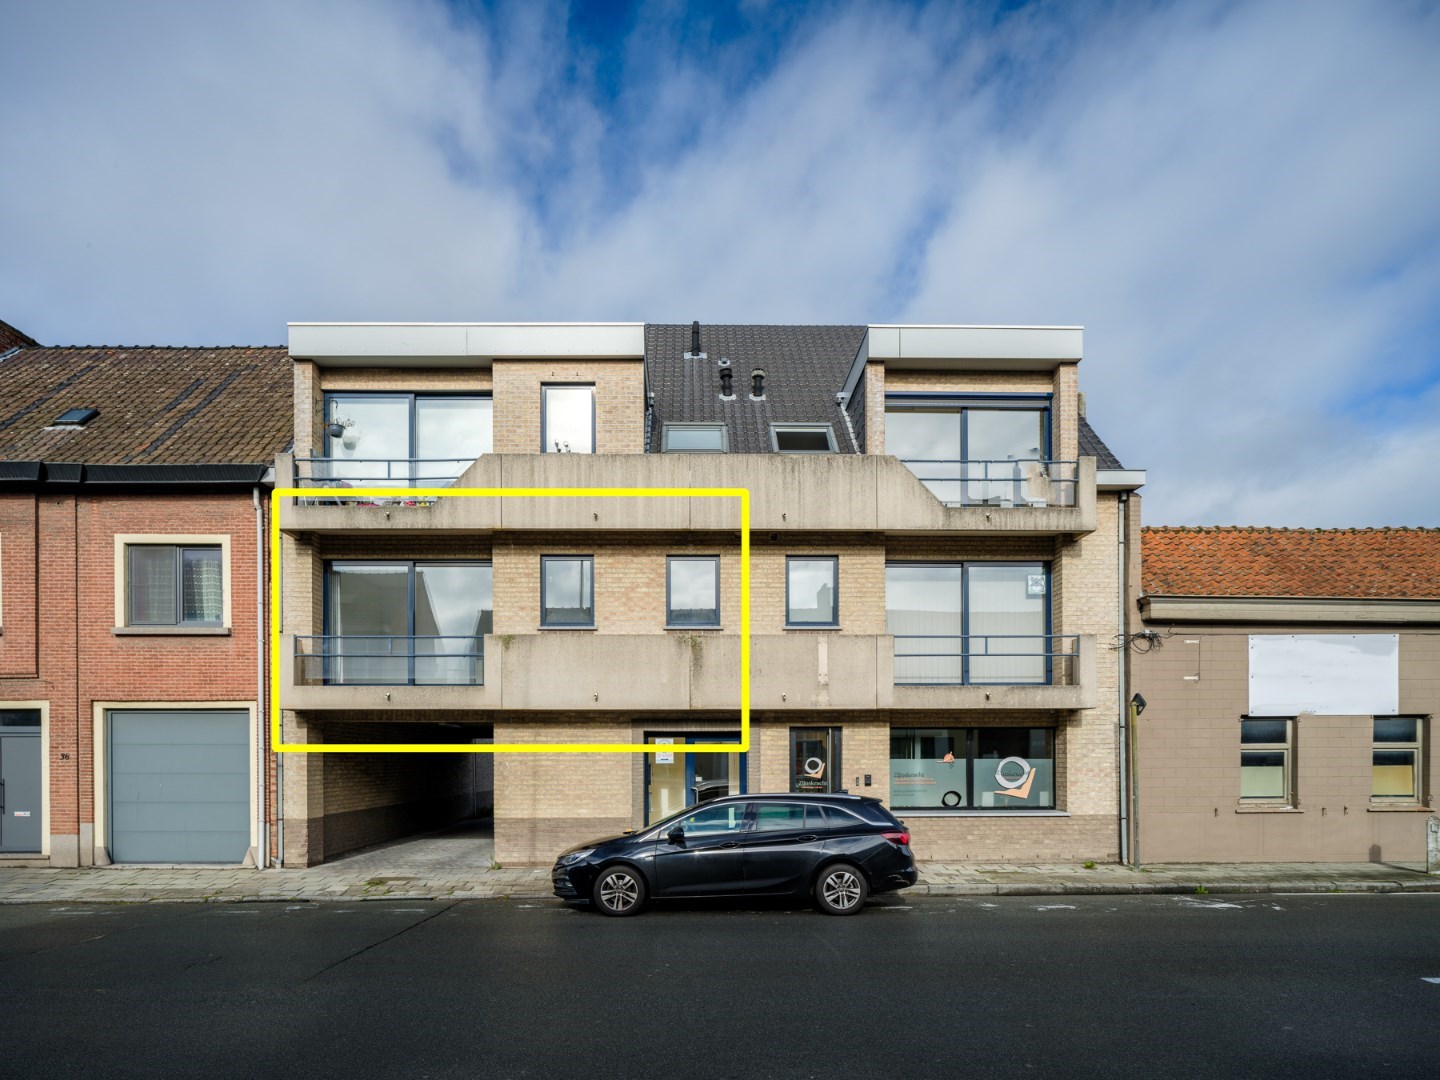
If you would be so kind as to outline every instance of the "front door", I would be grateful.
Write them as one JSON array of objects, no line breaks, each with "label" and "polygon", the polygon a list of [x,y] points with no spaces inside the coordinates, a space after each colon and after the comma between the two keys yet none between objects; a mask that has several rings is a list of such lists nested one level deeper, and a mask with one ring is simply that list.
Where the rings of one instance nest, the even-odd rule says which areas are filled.
[{"label": "front door", "polygon": [[657,837],[655,843],[655,867],[659,894],[670,896],[739,892],[744,889],[744,851],[742,844],[746,827],[746,803],[732,802],[723,805],[701,808],[673,823],[668,834]]},{"label": "front door", "polygon": [[0,852],[39,852],[41,848],[41,777],[40,734],[37,715],[34,730],[8,725],[0,730]]},{"label": "front door", "polygon": [[724,743],[738,740],[735,733],[691,733],[680,735],[645,734],[646,742],[660,743],[665,749],[647,757],[647,784],[646,823],[658,821],[689,806],[705,803],[725,795],[745,793],[745,755],[738,753],[687,753],[682,748],[688,743]]}]

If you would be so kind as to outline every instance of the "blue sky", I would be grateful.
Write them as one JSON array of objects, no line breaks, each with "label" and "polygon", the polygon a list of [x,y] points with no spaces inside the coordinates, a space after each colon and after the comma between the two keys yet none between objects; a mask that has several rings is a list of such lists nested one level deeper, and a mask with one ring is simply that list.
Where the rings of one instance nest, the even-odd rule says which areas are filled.
[{"label": "blue sky", "polygon": [[1144,517],[1153,524],[1440,525],[1440,104],[1440,7],[1423,2],[1069,3],[444,3],[439,0],[126,4],[0,0],[8,72],[0,119],[7,164],[0,180],[0,316],[49,343],[282,343],[288,320],[354,319],[1049,323],[1087,326],[1082,377],[1092,421],[1126,464],[1149,469]]}]

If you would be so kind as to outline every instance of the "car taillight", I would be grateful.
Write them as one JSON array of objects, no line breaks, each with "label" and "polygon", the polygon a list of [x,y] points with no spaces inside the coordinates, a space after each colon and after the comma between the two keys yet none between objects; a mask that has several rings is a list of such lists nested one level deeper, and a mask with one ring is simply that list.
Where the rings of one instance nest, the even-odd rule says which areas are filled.
[{"label": "car taillight", "polygon": [[882,832],[882,836],[886,839],[901,846],[907,846],[910,842],[910,835],[907,829],[906,831],[886,831]]}]

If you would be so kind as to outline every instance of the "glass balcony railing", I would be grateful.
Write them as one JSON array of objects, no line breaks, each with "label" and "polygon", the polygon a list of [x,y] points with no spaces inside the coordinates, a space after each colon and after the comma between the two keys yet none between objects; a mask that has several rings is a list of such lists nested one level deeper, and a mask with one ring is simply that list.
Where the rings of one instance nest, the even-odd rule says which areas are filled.
[{"label": "glass balcony railing", "polygon": [[296,685],[484,685],[483,636],[415,636],[347,635],[341,636],[298,636],[294,639],[295,677]]},{"label": "glass balcony railing", "polygon": [[388,505],[414,505],[432,501],[422,498],[348,496],[344,493],[347,488],[426,488],[449,487],[473,463],[474,459],[425,459],[295,458],[295,487],[325,489],[325,494],[299,500],[304,504],[346,503]]},{"label": "glass balcony railing", "polygon": [[948,506],[1047,507],[1073,507],[1077,505],[1078,461],[1014,460],[964,460],[905,458],[899,458],[940,501]]},{"label": "glass balcony railing", "polygon": [[894,635],[894,685],[945,686],[968,685],[1016,685],[1077,686],[1079,635]]}]

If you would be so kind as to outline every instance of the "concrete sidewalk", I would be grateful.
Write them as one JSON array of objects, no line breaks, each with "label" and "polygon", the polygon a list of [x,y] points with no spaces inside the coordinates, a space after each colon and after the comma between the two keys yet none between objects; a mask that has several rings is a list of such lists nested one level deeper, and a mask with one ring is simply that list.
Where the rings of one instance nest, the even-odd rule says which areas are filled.
[{"label": "concrete sidewalk", "polygon": [[[0,869],[0,904],[288,901],[345,901],[434,899],[535,898],[551,896],[548,870],[406,865],[408,861],[380,849],[361,857],[339,860],[313,868],[268,870],[190,867],[158,868]],[[1427,875],[1420,864],[1294,863],[1290,864],[1170,864],[1137,869],[1105,863],[1089,868],[1074,864],[921,864],[920,884],[903,894],[952,896],[1210,893],[1440,892],[1440,875]]]}]

